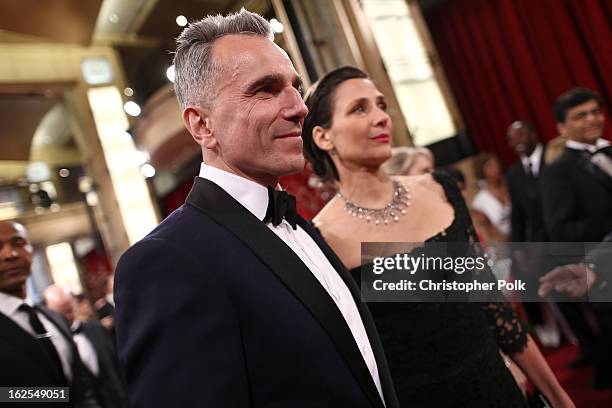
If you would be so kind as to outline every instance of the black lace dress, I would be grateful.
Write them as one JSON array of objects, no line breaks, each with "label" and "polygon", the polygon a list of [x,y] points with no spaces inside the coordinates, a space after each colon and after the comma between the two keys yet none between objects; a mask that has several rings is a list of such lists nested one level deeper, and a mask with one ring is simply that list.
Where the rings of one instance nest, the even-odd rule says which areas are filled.
[{"label": "black lace dress", "polygon": [[[401,406],[411,408],[449,408],[453,407],[488,408],[500,407],[509,408],[528,406],[524,398],[500,355],[499,350],[509,353],[521,351],[526,346],[527,336],[517,316],[511,306],[505,303],[387,303],[372,302],[368,304],[377,326],[385,351]],[[455,210],[455,219],[449,228],[426,241],[428,242],[469,242],[477,239],[469,213],[460,191],[453,180],[443,173],[434,173],[434,178],[444,189],[448,200]],[[351,270],[353,277],[360,284],[360,267]]]}]

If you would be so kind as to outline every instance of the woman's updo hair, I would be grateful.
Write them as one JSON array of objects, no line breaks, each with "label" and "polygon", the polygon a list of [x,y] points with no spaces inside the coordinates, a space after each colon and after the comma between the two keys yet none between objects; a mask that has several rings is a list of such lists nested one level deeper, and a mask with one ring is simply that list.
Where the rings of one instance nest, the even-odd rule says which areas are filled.
[{"label": "woman's updo hair", "polygon": [[328,153],[317,146],[313,139],[312,131],[316,126],[320,126],[326,129],[330,128],[332,124],[333,108],[334,110],[333,101],[337,87],[346,80],[361,78],[368,78],[367,74],[357,68],[350,66],[345,66],[335,69],[327,73],[314,84],[310,87],[305,96],[305,103],[309,110],[304,122],[302,134],[304,145],[304,153],[306,158],[311,164],[316,175],[326,182],[338,181],[339,177],[338,172]]}]

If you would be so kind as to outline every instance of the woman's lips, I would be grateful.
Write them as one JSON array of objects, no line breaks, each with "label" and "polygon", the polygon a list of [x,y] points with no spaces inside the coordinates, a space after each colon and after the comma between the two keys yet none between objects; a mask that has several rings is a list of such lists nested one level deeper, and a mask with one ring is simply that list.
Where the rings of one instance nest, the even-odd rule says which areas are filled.
[{"label": "woman's lips", "polygon": [[381,134],[379,135],[374,137],[371,139],[380,143],[389,143],[390,139],[390,138],[389,134]]}]

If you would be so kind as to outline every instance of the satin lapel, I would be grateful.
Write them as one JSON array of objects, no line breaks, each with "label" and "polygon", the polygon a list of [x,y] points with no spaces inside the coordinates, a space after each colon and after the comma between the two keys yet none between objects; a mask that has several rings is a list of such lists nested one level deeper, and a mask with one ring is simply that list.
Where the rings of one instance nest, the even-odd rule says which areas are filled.
[{"label": "satin lapel", "polygon": [[51,374],[56,380],[58,384],[65,384],[65,380],[51,359],[40,344],[39,345],[34,337],[11,319],[0,312],[0,332],[2,337],[31,357],[32,361],[39,365],[43,369]]},{"label": "satin lapel", "polygon": [[391,408],[400,406],[396,396],[392,379],[382,344],[374,320],[366,303],[361,301],[361,294],[359,287],[342,262],[320,234],[310,223],[309,223],[299,216],[298,223],[310,236],[315,241],[326,257],[347,285],[354,299],[357,306],[369,338],[372,349],[374,353],[385,398],[386,407]]},{"label": "satin lapel", "polygon": [[604,187],[610,192],[612,192],[612,178],[606,174],[598,167],[589,160],[588,156],[584,156],[585,153],[577,152],[573,154],[578,155],[577,160],[577,167],[587,174],[590,178],[595,180]]},{"label": "satin lapel", "polygon": [[297,255],[264,224],[220,187],[206,179],[196,178],[194,185],[186,200],[188,204],[194,206],[231,232],[249,248],[294,294],[309,310],[327,332],[374,406],[383,407],[380,397],[366,365],[347,324],[334,302],[311,272],[302,262]]}]

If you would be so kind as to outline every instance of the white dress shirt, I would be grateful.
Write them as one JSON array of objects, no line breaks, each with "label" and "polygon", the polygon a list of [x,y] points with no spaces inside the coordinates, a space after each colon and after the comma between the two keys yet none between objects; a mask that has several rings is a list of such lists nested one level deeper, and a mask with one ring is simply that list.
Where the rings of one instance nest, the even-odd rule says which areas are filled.
[{"label": "white dress shirt", "polygon": [[594,153],[598,150],[610,146],[610,142],[607,140],[602,138],[598,138],[595,144],[590,144],[569,140],[566,142],[566,146],[573,149],[578,150],[584,150]]},{"label": "white dress shirt", "polygon": [[[347,286],[321,250],[311,237],[299,226],[294,231],[287,221],[283,219],[282,223],[275,227],[271,223],[267,224],[268,228],[278,236],[301,259],[334,301],[349,327],[359,349],[374,381],[382,400],[384,401],[376,360],[372,351],[368,336],[354,300]],[[209,180],[222,188],[230,195],[259,219],[263,220],[267,210],[268,202],[268,192],[266,187],[252,181],[236,175],[202,163],[199,176]]]},{"label": "white dress shirt", "polygon": [[535,148],[531,155],[527,156],[521,156],[521,160],[524,168],[526,172],[530,172],[535,178],[539,175],[541,164],[543,145],[539,143]]},{"label": "white dress shirt", "polygon": [[[73,339],[77,347],[79,354],[80,358],[83,363],[89,370],[93,374],[97,377],[99,374],[99,364],[97,354],[95,349],[93,345],[89,339],[83,332],[73,334]],[[76,320],[71,329],[76,330],[82,323]]]},{"label": "white dress shirt", "polygon": [[[62,368],[67,380],[70,382],[72,379],[72,367],[71,363],[73,360],[72,352],[69,343],[55,324],[50,321],[44,314],[37,311],[37,316],[44,327],[51,336],[50,338],[59,355],[62,364]],[[29,322],[29,318],[27,313],[18,309],[23,303],[32,306],[29,301],[1,292],[0,293],[0,312],[4,314],[11,319],[27,332],[34,336],[36,335],[35,331],[31,326]]]}]

